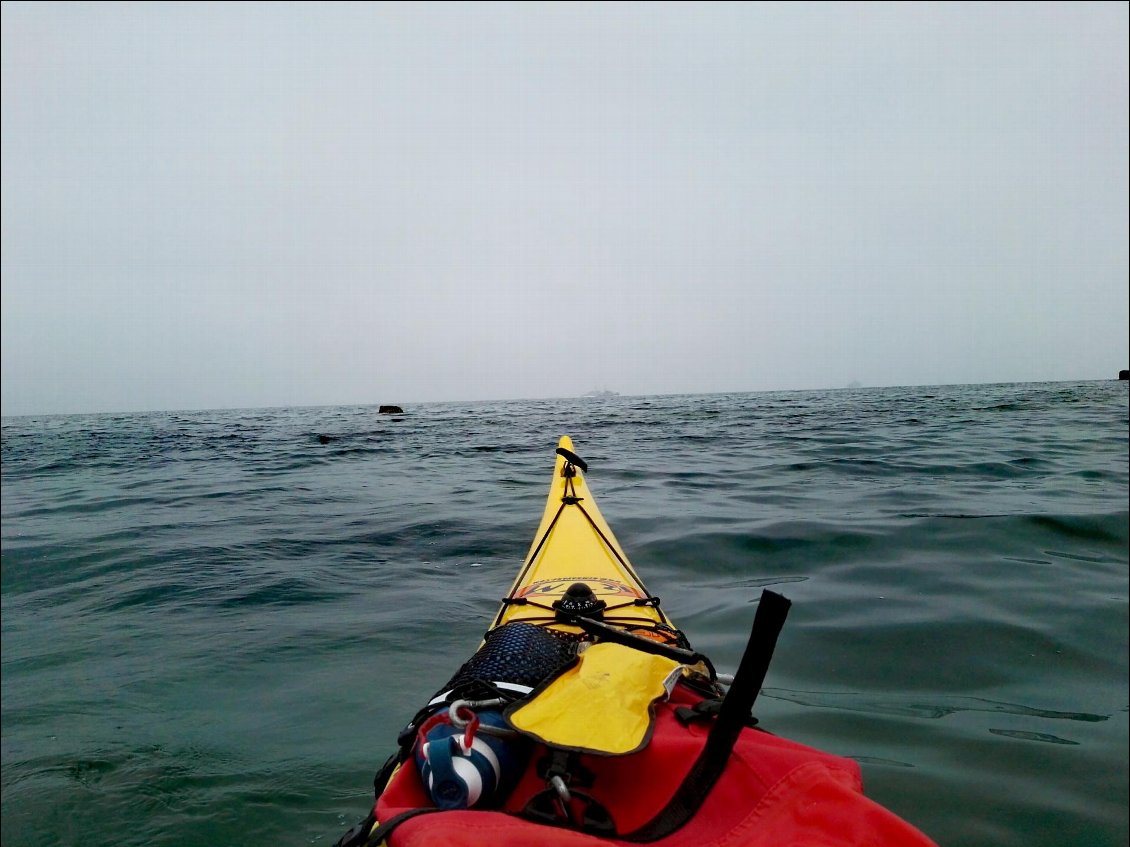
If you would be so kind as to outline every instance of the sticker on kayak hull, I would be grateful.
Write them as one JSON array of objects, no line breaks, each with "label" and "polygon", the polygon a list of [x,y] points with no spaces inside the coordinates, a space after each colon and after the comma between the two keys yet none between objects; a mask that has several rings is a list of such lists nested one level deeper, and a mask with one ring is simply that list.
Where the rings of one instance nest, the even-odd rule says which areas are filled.
[{"label": "sticker on kayak hull", "polygon": [[640,598],[644,596],[640,591],[624,583],[604,578],[586,577],[573,577],[565,579],[549,579],[536,581],[520,588],[514,593],[513,598],[521,598],[542,595],[563,595],[572,584],[582,582],[588,585],[596,595]]}]

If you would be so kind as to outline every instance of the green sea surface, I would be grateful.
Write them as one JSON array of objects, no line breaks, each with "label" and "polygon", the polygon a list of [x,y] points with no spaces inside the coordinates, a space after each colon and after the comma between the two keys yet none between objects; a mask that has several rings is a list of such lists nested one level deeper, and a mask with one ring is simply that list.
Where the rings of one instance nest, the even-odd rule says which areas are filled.
[{"label": "green sea surface", "polygon": [[755,711],[763,728],[861,762],[867,793],[945,845],[1125,845],[1128,840],[1128,573],[1130,569],[1127,384],[1111,381],[408,405],[403,415],[378,415],[375,407],[308,408],[3,419],[2,426],[2,801],[0,839],[4,845],[330,845],[371,806],[373,772],[394,749],[397,731],[473,650],[526,553],[544,508],[557,438],[569,433],[589,465],[588,483],[638,571],[691,641],[723,671],[736,667],[762,587],[784,593],[794,604]]}]

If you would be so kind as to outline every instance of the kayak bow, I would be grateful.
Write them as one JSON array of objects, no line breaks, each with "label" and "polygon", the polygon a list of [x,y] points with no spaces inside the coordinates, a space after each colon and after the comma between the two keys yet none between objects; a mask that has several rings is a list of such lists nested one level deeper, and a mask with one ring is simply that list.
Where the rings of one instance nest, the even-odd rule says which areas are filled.
[{"label": "kayak bow", "polygon": [[627,629],[651,632],[677,639],[656,598],[650,595],[601,513],[583,477],[588,466],[573,452],[572,440],[564,435],[560,440],[550,491],[542,519],[525,561],[495,618],[491,629],[516,621],[525,621],[574,632],[579,629],[559,622],[554,604],[562,602],[570,588],[581,582],[588,587],[597,603],[603,603],[604,620]]}]

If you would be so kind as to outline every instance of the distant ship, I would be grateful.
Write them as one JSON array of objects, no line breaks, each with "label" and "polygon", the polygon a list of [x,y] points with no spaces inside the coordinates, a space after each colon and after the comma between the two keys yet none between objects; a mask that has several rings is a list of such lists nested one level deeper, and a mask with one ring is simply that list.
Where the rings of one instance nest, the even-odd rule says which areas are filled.
[{"label": "distant ship", "polygon": [[620,396],[618,392],[607,390],[594,390],[583,395],[584,397],[595,398],[607,398]]}]

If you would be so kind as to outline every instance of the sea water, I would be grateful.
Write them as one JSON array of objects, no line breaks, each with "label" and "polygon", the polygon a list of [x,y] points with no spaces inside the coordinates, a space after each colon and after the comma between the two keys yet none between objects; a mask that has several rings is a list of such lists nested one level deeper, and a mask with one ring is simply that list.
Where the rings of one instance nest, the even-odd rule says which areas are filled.
[{"label": "sea water", "polygon": [[375,406],[8,418],[2,424],[2,839],[3,845],[330,845],[368,810],[373,772],[393,750],[397,731],[473,649],[526,554],[544,507],[557,438],[568,433],[589,465],[589,486],[639,572],[673,619],[721,670],[736,667],[762,588],[773,588],[794,604],[755,711],[763,728],[861,762],[868,794],[946,845],[1126,845],[1128,837],[1128,384],[1112,381],[408,405],[403,415],[378,415]]}]

